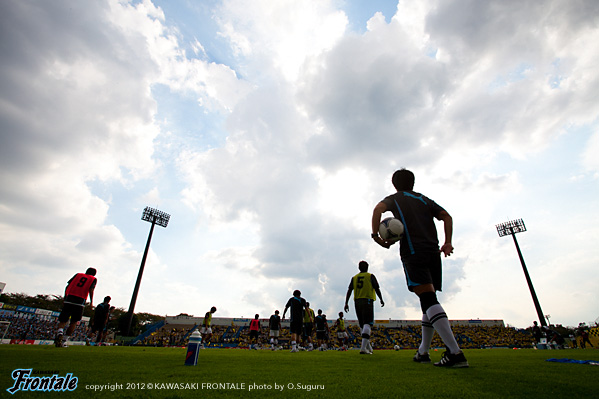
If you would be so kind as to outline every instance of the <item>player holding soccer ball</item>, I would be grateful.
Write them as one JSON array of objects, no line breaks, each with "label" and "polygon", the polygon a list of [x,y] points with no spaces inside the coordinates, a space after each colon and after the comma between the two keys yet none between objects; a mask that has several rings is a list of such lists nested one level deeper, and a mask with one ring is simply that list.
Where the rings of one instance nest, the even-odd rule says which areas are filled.
[{"label": "player holding soccer ball", "polygon": [[[388,248],[394,243],[383,240],[379,235],[379,229],[382,213],[389,211],[404,224],[404,233],[400,241],[400,255],[409,289],[419,297],[422,311],[422,342],[413,360],[422,363],[430,363],[429,350],[435,329],[448,349],[436,366],[447,367],[469,367],[468,362],[456,341],[447,316],[443,308],[437,300],[436,291],[441,291],[442,273],[440,252],[449,257],[453,251],[452,240],[453,226],[452,217],[440,206],[432,200],[421,194],[413,191],[415,178],[412,172],[404,168],[395,172],[392,177],[392,182],[397,192],[385,198],[374,207],[372,218],[372,238],[381,246]],[[443,221],[445,241],[440,248],[434,218]]]}]

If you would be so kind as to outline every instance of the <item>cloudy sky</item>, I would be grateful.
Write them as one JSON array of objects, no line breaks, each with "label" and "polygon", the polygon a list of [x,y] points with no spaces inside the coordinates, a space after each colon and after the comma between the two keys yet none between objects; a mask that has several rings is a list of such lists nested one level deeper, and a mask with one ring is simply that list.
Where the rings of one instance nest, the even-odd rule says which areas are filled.
[{"label": "cloudy sky", "polygon": [[168,227],[155,229],[135,311],[167,315],[186,313],[201,316],[213,305],[221,317],[268,316],[276,309],[282,310],[294,288],[332,319],[342,308],[348,283],[363,258],[381,283],[386,306],[375,310],[377,319],[420,319],[418,297],[407,292],[396,246],[386,251],[369,238],[372,207],[393,190],[390,180],[393,171],[404,166],[416,172],[416,190],[434,199],[454,217],[454,255],[444,260],[444,291],[438,295],[451,319],[500,319],[519,328],[529,326],[537,316],[512,238],[498,236],[495,224],[522,217],[529,231],[516,235],[544,313],[555,323],[573,325],[598,318],[599,225],[599,3],[593,0],[501,1],[284,0],[76,1],[9,0],[0,2],[0,276],[8,292],[62,295],[67,279],[91,265],[98,269],[96,301],[109,294],[116,306],[128,308],[150,226],[140,218],[146,205],[172,214]]}]

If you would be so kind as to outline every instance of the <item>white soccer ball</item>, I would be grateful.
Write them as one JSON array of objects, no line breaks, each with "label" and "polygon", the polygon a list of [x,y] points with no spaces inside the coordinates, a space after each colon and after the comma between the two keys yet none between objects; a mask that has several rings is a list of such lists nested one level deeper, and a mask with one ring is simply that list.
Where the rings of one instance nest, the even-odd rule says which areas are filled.
[{"label": "white soccer ball", "polygon": [[395,345],[394,348],[395,351],[398,351],[400,349],[399,345]]},{"label": "white soccer ball", "polygon": [[379,227],[379,234],[382,239],[387,241],[391,241],[395,242],[400,240],[404,232],[404,226],[402,222],[398,219],[391,217],[382,220]]}]

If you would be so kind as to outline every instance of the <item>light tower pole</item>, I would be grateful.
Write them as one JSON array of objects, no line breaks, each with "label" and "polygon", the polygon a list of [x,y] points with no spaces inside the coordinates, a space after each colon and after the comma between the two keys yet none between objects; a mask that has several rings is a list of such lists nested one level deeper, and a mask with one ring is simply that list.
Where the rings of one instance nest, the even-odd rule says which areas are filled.
[{"label": "light tower pole", "polygon": [[143,212],[142,216],[142,220],[146,221],[151,223],[151,227],[142,259],[136,283],[128,311],[127,330],[127,337],[130,333],[135,306],[146,261],[155,224],[166,228],[170,219],[170,215],[166,213],[150,207],[146,207]]},{"label": "light tower pole", "polygon": [[537,297],[530,277],[528,272],[521,252],[515,234],[521,232],[525,232],[526,228],[522,219],[519,219],[496,225],[497,231],[500,237],[511,235],[513,238],[517,251],[533,300],[536,310],[541,326],[547,326],[544,315],[542,311]]}]

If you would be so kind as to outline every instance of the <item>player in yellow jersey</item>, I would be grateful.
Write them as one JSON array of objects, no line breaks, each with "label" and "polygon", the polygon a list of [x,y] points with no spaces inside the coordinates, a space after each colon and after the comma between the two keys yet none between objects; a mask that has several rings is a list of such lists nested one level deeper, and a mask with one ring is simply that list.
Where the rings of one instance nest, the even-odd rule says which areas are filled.
[{"label": "player in yellow jersey", "polygon": [[348,335],[346,330],[345,321],[343,317],[343,312],[339,312],[339,318],[337,319],[335,323],[335,327],[337,328],[337,338],[340,346],[339,350],[343,350],[343,351],[347,350]]},{"label": "player in yellow jersey", "polygon": [[314,326],[314,322],[315,318],[314,310],[310,308],[310,303],[306,301],[306,307],[304,312],[303,321],[303,331],[302,338],[306,347],[307,351],[313,351],[313,342],[312,338]]},{"label": "player in yellow jersey", "polygon": [[213,306],[210,310],[210,311],[206,313],[204,318],[201,332],[202,336],[202,347],[206,347],[204,346],[210,343],[209,342],[212,336],[211,322],[213,313],[215,313],[217,309]]},{"label": "player in yellow jersey", "polygon": [[374,323],[374,303],[378,295],[383,308],[384,303],[378,282],[375,276],[367,271],[369,266],[366,261],[360,261],[358,265],[360,272],[351,278],[346,296],[344,309],[346,313],[350,310],[348,303],[353,291],[355,308],[361,332],[362,340],[360,354],[372,354],[373,352],[370,343],[370,335],[372,327]]}]

